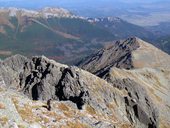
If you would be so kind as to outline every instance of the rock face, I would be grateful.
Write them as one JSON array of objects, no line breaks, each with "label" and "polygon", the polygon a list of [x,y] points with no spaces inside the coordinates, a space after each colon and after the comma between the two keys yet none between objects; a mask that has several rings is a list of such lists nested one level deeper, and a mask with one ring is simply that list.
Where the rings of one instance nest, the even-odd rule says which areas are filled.
[{"label": "rock face", "polygon": [[[39,104],[43,103],[52,98],[52,102],[56,105],[61,109],[60,111],[56,108],[52,106],[51,110],[54,115],[58,113],[65,113],[68,117],[61,117],[56,123],[44,124],[41,122],[37,122],[46,127],[54,125],[56,127],[67,126],[67,123],[70,122],[78,124],[80,123],[83,127],[100,127],[104,128],[106,127],[111,128],[116,127],[121,127],[124,125],[130,126],[132,125],[126,116],[122,118],[122,114],[126,115],[125,106],[124,100],[119,91],[115,90],[114,87],[105,81],[91,74],[76,67],[69,67],[65,65],[60,64],[47,58],[42,56],[43,57],[34,57],[30,60],[28,59],[23,65],[19,75],[20,85],[17,89],[20,93],[18,94],[15,88],[11,88],[4,91],[4,95],[0,96],[0,103],[6,104],[7,108],[2,112],[6,114],[6,118],[11,119],[11,115],[7,115],[9,110],[15,111],[17,116],[21,115],[22,119],[20,120],[15,120],[18,126],[18,122],[24,124],[24,123],[29,124],[29,119],[31,123],[33,119],[38,118],[42,118],[44,109],[43,111],[42,109],[44,105],[40,105],[38,109],[34,109],[36,105],[36,102],[30,101],[24,95],[24,99],[22,94],[24,94],[32,100],[39,100]],[[16,105],[9,109],[9,107],[3,99],[8,96],[10,107],[13,102]],[[49,120],[53,120],[48,111],[45,115]],[[65,111],[70,109],[70,114],[66,114]],[[15,56],[15,59],[20,58],[20,56]],[[67,127],[79,127],[73,125]],[[32,120],[29,118],[31,113]],[[68,101],[71,105],[67,105]],[[2,90],[5,89],[1,86]],[[27,111],[29,112],[27,117]],[[118,112],[121,110],[123,112]]]},{"label": "rock face", "polygon": [[78,108],[81,108],[84,103],[88,102],[89,94],[86,88],[86,86],[81,80],[79,77],[79,73],[77,72],[75,67],[67,67],[66,65],[62,65],[58,63],[51,61],[45,57],[33,57],[31,61],[25,64],[23,72],[20,75],[20,85],[24,94],[28,95],[31,99],[36,100],[47,100],[51,99],[56,100],[61,100],[66,101],[64,100],[69,100],[75,103],[76,103]]},{"label": "rock face", "polygon": [[14,88],[14,85],[16,85],[15,82],[16,84],[19,80],[19,75],[21,71],[22,70],[24,65],[29,59],[23,56],[19,55],[15,55],[15,56],[10,57],[6,59],[5,60],[0,62],[0,76],[2,76],[6,85],[10,85],[12,84]]},{"label": "rock face", "polygon": [[[105,103],[112,101],[115,99],[114,89],[106,82],[87,72],[80,69],[76,67],[69,67],[52,61],[45,57],[33,57],[31,61],[30,61],[25,64],[23,72],[21,72],[20,77],[20,85],[21,89],[20,90],[30,98],[34,100],[48,100],[50,99],[60,101],[70,101],[76,104],[78,109],[82,109],[83,105],[87,104],[91,105],[95,108],[99,108],[99,110],[104,111],[109,111]],[[105,83],[110,89],[112,90],[108,90],[104,89]],[[100,92],[101,96],[97,97],[94,94],[99,95]],[[100,99],[100,103],[97,101]],[[99,92],[95,92],[98,90]]]},{"label": "rock face", "polygon": [[147,43],[138,38],[134,37],[130,38],[126,39],[128,40],[118,41],[114,43],[114,44],[110,46],[100,50],[96,53],[86,58],[77,64],[79,67],[99,76],[103,76],[106,72],[108,72],[111,67],[114,67],[128,69],[140,68],[147,67],[157,68],[158,67],[162,67],[167,69],[170,68],[169,63],[170,63],[170,59],[169,55],[163,52],[150,44]]},{"label": "rock face", "polygon": [[[0,103],[5,104],[6,108],[4,108],[3,112],[7,117],[3,118],[11,119],[12,116],[7,114],[10,110],[14,111],[19,118],[21,116],[20,120],[15,120],[14,118],[14,123],[17,125],[21,124],[25,126],[29,126],[30,122],[40,119],[44,121],[44,123],[40,122],[35,122],[40,125],[46,127],[67,127],[80,127],[87,128],[85,127],[104,128],[106,127],[111,128],[115,127],[120,128],[125,127],[154,128],[158,127],[159,122],[158,118],[159,114],[156,108],[152,102],[145,89],[141,85],[130,79],[117,79],[113,81],[107,76],[109,83],[92,74],[88,72],[73,66],[69,66],[58,63],[43,56],[41,57],[36,56],[31,59],[27,59],[21,56],[17,55],[8,59],[7,61],[2,62],[4,66],[6,62],[12,71],[12,69],[19,69],[14,71],[17,75],[12,75],[16,79],[20,78],[16,83],[18,82],[19,86],[17,89],[20,93],[17,92],[15,88],[4,89],[4,86],[0,86],[4,93],[0,97]],[[51,112],[46,109],[46,105],[43,105],[51,98]],[[12,87],[13,81],[12,83],[6,83],[5,87],[9,87],[6,85],[8,84]],[[8,103],[7,103],[2,99],[8,99]],[[13,103],[14,103],[13,107],[8,108]],[[11,60],[14,58],[15,62]],[[53,119],[57,117],[59,119]],[[9,125],[8,121],[6,125]],[[11,62],[13,63],[11,67]],[[0,111],[1,114],[1,108]]]},{"label": "rock face", "polygon": [[[109,82],[113,84],[113,86],[114,86],[120,89],[124,88],[124,85],[128,85],[126,87],[131,94],[132,97],[136,96],[134,94],[137,94],[134,92],[137,92],[138,96],[137,97],[138,97],[144,100],[139,100],[140,103],[143,103],[139,106],[146,108],[147,108],[148,98],[146,97],[144,97],[146,93],[140,90],[143,90],[140,88],[144,88],[148,95],[150,100],[149,102],[152,101],[157,109],[157,110],[159,113],[159,127],[161,128],[163,127],[168,128],[170,124],[170,117],[169,119],[170,111],[169,107],[170,105],[170,99],[169,101],[170,93],[170,86],[169,88],[170,80],[170,70],[161,68],[162,69],[146,68],[132,70],[128,70],[115,68],[114,67],[110,69],[110,71],[106,74],[108,75],[103,76],[103,79],[105,79]],[[139,82],[140,84],[137,91],[136,90],[135,86],[131,86],[134,84],[124,84],[121,82],[116,79],[118,79],[122,81],[127,80],[127,79],[135,82],[137,86],[138,85]],[[158,113],[154,116],[152,117],[155,117]]]},{"label": "rock face", "polygon": [[109,82],[113,84],[113,86],[118,88],[122,91],[126,92],[129,95],[124,96],[125,105],[126,107],[127,117],[129,118],[130,122],[136,124],[140,124],[140,126],[142,126],[141,123],[148,127],[149,128],[156,128],[158,125],[158,118],[159,114],[157,110],[157,109],[152,102],[152,101],[146,92],[146,91],[141,85],[134,81],[130,79],[126,78],[127,79],[117,79],[113,80],[113,79],[108,80]]},{"label": "rock face", "polygon": [[[170,102],[169,98],[170,94],[169,82],[170,78],[169,70],[170,56],[151,45],[137,38],[130,38],[123,41],[119,41],[112,45],[111,47],[100,50],[97,54],[93,54],[93,55],[87,58],[78,64],[78,66],[92,73],[97,75],[110,83],[121,91],[122,91],[129,95],[124,98],[126,105],[126,110],[128,114],[128,118],[133,122],[141,122],[148,125],[148,127],[156,127],[156,125],[160,127],[168,127],[170,124],[170,119],[168,115],[170,114],[169,105],[170,107]],[[133,119],[134,115],[137,118]]]},{"label": "rock face", "polygon": [[56,95],[58,96],[59,100],[69,100],[77,104],[77,107],[80,109],[82,109],[82,106],[86,103],[88,103],[90,99],[89,94],[89,92],[86,86],[87,86],[82,80],[80,77],[79,71],[78,73],[76,70],[76,68],[72,67],[68,68],[65,68],[62,73],[61,79],[60,79],[56,88]]},{"label": "rock face", "polygon": [[[23,70],[20,74],[20,86],[22,91],[28,96],[32,99],[35,100],[41,99],[42,100],[57,99],[56,95],[55,94],[55,90],[56,90],[55,86],[59,83],[56,82],[59,81],[62,75],[62,72],[60,71],[61,65],[53,61],[51,61],[47,59],[44,57],[34,57],[33,59],[24,64]],[[56,66],[57,65],[59,66]]]},{"label": "rock face", "polygon": [[77,66],[81,67],[81,68],[91,72],[97,75],[103,74],[108,71],[111,67],[115,67],[122,68],[130,69],[134,68],[132,58],[132,51],[137,49],[138,47],[139,49],[139,44],[136,40],[136,38],[130,38],[124,41],[119,41],[115,42],[115,44],[100,50],[96,53],[86,58],[77,64]]}]

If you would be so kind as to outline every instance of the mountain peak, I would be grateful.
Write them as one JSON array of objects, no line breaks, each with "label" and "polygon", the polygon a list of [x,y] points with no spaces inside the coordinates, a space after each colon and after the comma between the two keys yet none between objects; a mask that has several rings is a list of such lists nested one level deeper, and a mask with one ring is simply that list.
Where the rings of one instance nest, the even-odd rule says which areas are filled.
[{"label": "mountain peak", "polygon": [[76,17],[76,16],[72,14],[72,13],[65,9],[61,8],[56,8],[46,7],[40,10],[31,10],[20,8],[16,8],[12,7],[6,8],[1,7],[0,10],[1,15],[3,13],[4,13],[10,16],[11,17],[17,16],[19,15],[23,16],[36,17],[34,18],[41,17],[45,18],[54,17]]},{"label": "mountain peak", "polygon": [[99,75],[103,75],[103,73],[107,72],[112,67],[122,68],[127,69],[141,68],[145,67],[158,68],[162,67],[167,68],[169,68],[170,58],[170,56],[152,45],[144,41],[139,38],[135,37],[130,37],[129,39],[117,41],[112,44],[109,46],[100,50],[92,55],[86,58],[79,63],[78,62],[78,66],[95,74]]}]

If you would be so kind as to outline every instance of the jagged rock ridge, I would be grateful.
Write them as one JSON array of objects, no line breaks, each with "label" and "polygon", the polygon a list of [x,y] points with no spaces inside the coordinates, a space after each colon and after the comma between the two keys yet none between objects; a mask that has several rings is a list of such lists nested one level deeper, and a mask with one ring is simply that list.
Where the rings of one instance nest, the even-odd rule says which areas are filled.
[{"label": "jagged rock ridge", "polygon": [[[15,96],[15,100],[13,99],[16,109],[16,113],[22,117],[23,121],[21,119],[20,122],[28,124],[30,123],[29,120],[43,116],[41,111],[47,111],[47,116],[50,121],[53,116],[51,117],[48,115],[48,110],[43,110],[43,105],[38,107],[38,109],[34,109],[36,104],[36,102],[30,101],[27,97],[31,99],[35,100],[39,100],[38,103],[43,104],[47,100],[52,99],[52,103],[57,106],[64,105],[68,106],[68,110],[69,109],[76,111],[79,115],[74,114],[70,117],[64,117],[57,121],[52,123],[53,122],[46,123],[36,122],[45,127],[54,125],[56,127],[67,126],[66,120],[70,121],[73,123],[75,122],[74,118],[76,117],[77,121],[81,124],[82,127],[100,127],[104,128],[106,127],[111,128],[118,127],[139,127],[143,128],[148,127],[158,127],[158,114],[157,110],[147,94],[144,88],[142,88],[140,84],[138,84],[132,80],[126,80],[122,83],[121,79],[115,82],[115,84],[121,82],[124,86],[121,90],[118,89],[107,82],[87,72],[76,67],[70,67],[58,63],[45,57],[39,57],[37,56],[30,59],[23,60],[21,56],[15,56],[15,59],[19,62],[21,68],[17,73],[19,76],[19,81],[15,83],[12,82],[9,86],[13,86],[16,88],[10,88],[5,91],[9,96],[8,98]],[[23,112],[28,111],[23,104],[27,104],[23,100],[23,99],[30,103],[25,106],[29,106],[30,113],[33,112],[32,119],[29,119]],[[53,114],[58,113],[58,108],[52,107]],[[132,90],[134,86],[134,91],[130,94],[128,89]],[[66,107],[64,110],[60,110],[60,114],[66,111]],[[17,63],[13,63],[13,68],[19,64]],[[4,111],[8,111],[8,105]],[[4,101],[0,99],[0,102],[4,103]],[[1,74],[3,78],[7,77]],[[73,104],[77,105],[76,109]],[[16,76],[11,76],[18,78],[18,75]],[[10,67],[11,71],[14,69]],[[18,95],[17,89],[20,93]],[[7,92],[14,92],[11,94]],[[139,92],[138,96],[135,95]],[[32,108],[30,105],[35,106]],[[23,98],[20,96],[25,96]]]},{"label": "jagged rock ridge", "polygon": [[78,63],[77,66],[99,76],[102,76],[109,71],[111,67],[115,67],[119,68],[130,69],[146,67],[154,67],[152,68],[162,67],[168,69],[169,67],[170,59],[169,55],[165,53],[148,43],[138,38],[134,37],[124,40],[118,41],[105,48],[100,50],[92,55],[91,55]]},{"label": "jagged rock ridge", "polygon": [[[148,98],[143,97],[145,92],[144,93],[142,87],[146,90],[149,95],[150,99],[154,102],[155,106],[157,106],[159,114],[158,113],[153,115],[155,121],[157,114],[159,115],[159,127],[164,127],[168,128],[170,124],[170,118],[167,118],[170,113],[169,107],[170,105],[170,101],[168,97],[170,96],[170,86],[169,88],[170,80],[170,69],[169,71],[170,56],[162,51],[147,43],[138,38],[130,38],[121,42],[124,44],[129,44],[126,42],[128,42],[132,45],[137,44],[136,48],[130,51],[127,45],[125,51],[122,51],[122,47],[116,49],[117,43],[116,43],[111,46],[111,50],[107,48],[102,49],[97,53],[103,52],[100,57],[98,54],[94,54],[90,56],[78,64],[80,67],[93,73],[104,79],[120,90],[125,89],[126,93],[128,93],[128,97],[125,98],[125,102],[127,103],[127,106],[131,105],[137,100],[138,105],[147,108],[148,104]],[[120,58],[122,59],[122,55],[126,52],[130,54],[130,57],[124,56],[123,58],[129,60],[130,64],[131,64],[132,70],[126,67],[125,62],[121,64]],[[136,110],[137,106],[132,106]],[[138,87],[134,86],[132,85],[137,85]],[[144,118],[140,118],[141,121]],[[131,84],[134,82],[136,84]],[[145,115],[144,113],[140,115]],[[138,112],[140,111],[139,107]],[[103,64],[102,66],[99,64]],[[128,111],[128,106],[127,109]]]}]

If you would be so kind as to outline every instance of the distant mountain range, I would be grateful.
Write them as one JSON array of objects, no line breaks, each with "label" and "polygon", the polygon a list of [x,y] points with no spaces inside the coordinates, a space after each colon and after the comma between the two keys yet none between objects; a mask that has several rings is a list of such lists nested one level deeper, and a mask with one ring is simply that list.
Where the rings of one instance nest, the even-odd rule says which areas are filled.
[{"label": "distant mountain range", "polygon": [[89,18],[88,21],[95,24],[100,27],[103,28],[107,29],[110,32],[117,38],[115,39],[120,39],[127,38],[131,36],[136,36],[146,40],[151,40],[154,36],[154,34],[149,30],[144,28],[130,23],[117,17],[108,17],[104,18]]},{"label": "distant mountain range", "polygon": [[27,55],[25,56],[40,55],[45,55],[48,57],[67,64],[76,63],[76,61],[92,53],[105,45],[109,44],[116,40],[117,40],[131,36],[136,36],[150,42],[156,46],[170,53],[169,42],[166,46],[166,49],[161,46],[165,45],[163,41],[159,41],[156,37],[160,37],[153,30],[153,28],[144,28],[127,22],[119,18],[115,17],[97,18],[93,18],[83,17],[77,16],[67,10],[60,8],[46,8],[39,10],[31,10],[12,8],[1,8],[0,11],[0,57],[4,58],[17,53]]},{"label": "distant mountain range", "polygon": [[[51,58],[56,59],[63,62],[65,60],[72,60],[82,56],[86,53],[90,53],[95,49],[102,46],[101,42],[108,41],[115,39],[114,35],[110,32],[105,29],[99,27],[90,23],[83,18],[75,16],[69,12],[63,9],[45,8],[44,10],[36,11],[21,9],[12,8],[6,9],[1,8],[0,13],[0,26],[1,24],[0,30],[1,52],[1,56],[7,56],[12,54],[19,53],[24,54],[28,56],[35,55],[35,54],[39,55],[43,54]],[[62,60],[66,57],[67,59]]]},{"label": "distant mountain range", "polygon": [[35,0],[37,1],[31,0],[27,1],[23,0],[1,0],[0,2],[0,6],[3,7],[11,7],[33,9],[40,9],[48,6],[51,7],[60,7],[65,8],[69,10],[77,15],[81,16],[97,18],[95,17],[109,17],[107,16],[119,17],[131,23],[143,26],[151,26],[156,25],[162,22],[165,22],[170,21],[170,16],[169,11],[170,1],[168,0],[116,0],[78,0],[50,0],[50,2],[43,0]]}]

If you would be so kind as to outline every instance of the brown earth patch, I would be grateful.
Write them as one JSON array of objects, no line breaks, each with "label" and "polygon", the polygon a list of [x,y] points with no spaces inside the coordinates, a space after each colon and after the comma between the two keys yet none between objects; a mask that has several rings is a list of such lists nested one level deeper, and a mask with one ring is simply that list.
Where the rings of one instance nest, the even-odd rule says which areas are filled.
[{"label": "brown earth patch", "polygon": [[0,25],[6,25],[13,29],[15,29],[15,26],[7,19],[9,18],[4,17],[6,16],[0,15]]},{"label": "brown earth patch", "polygon": [[0,28],[0,33],[5,34],[6,34],[6,32],[3,27],[2,25]]},{"label": "brown earth patch", "polygon": [[7,56],[12,55],[12,52],[10,51],[6,51],[0,50],[0,55]]},{"label": "brown earth patch", "polygon": [[5,109],[5,105],[1,103],[0,104],[0,109]]}]

